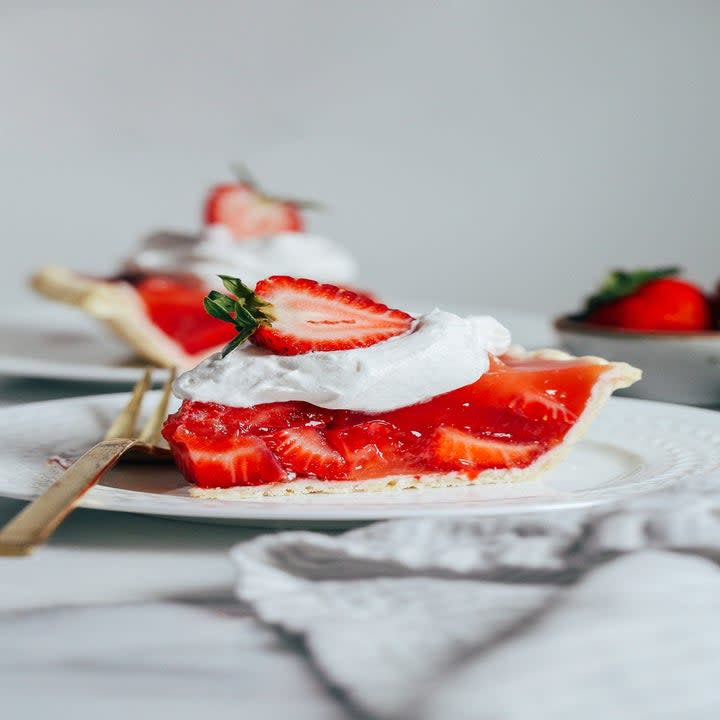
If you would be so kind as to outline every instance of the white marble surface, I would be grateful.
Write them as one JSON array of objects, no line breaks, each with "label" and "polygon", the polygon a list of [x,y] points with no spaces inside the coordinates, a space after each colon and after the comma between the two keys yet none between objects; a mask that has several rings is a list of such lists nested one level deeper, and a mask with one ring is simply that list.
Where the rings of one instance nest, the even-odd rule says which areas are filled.
[{"label": "white marble surface", "polygon": [[[233,572],[226,553],[233,544],[263,531],[188,523],[98,511],[76,510],[46,546],[27,558],[0,558],[0,707],[4,718],[31,718],[62,717],[124,719],[133,714],[143,717],[197,718],[199,714],[216,717],[331,719],[349,717],[341,704],[321,686],[292,640],[281,638],[255,621],[232,595]],[[116,391],[118,387],[31,380],[0,380],[0,405],[96,392]],[[0,499],[0,524],[21,507],[22,502]]]},{"label": "white marble surface", "polygon": [[[319,684],[294,647],[260,625],[232,598],[232,569],[226,557],[229,546],[255,532],[79,509],[68,519],[49,544],[27,559],[0,558],[0,646],[0,698],[5,717],[39,718],[55,715],[60,702],[74,718],[124,718],[136,711],[143,717],[195,718],[200,712],[212,716],[338,718],[345,717],[343,710]],[[1,500],[0,523],[22,506],[20,502]]]}]

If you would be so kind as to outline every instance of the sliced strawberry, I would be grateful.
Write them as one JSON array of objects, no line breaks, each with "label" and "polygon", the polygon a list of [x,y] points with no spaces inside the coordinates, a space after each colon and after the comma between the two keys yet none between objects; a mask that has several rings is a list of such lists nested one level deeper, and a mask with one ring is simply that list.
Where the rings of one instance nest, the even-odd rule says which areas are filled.
[{"label": "sliced strawberry", "polygon": [[183,427],[179,427],[170,437],[166,436],[173,449],[173,455],[183,474],[190,481],[203,488],[227,487],[281,482],[287,479],[286,473],[263,441],[254,436],[231,437],[225,436],[202,437],[193,434]]},{"label": "sliced strawberry", "polygon": [[407,332],[412,326],[413,318],[407,313],[389,308],[362,295],[327,284],[321,284],[313,280],[292,278],[285,276],[274,276],[257,283],[255,293],[271,304],[274,319],[270,325],[259,327],[251,338],[253,342],[268,349],[277,354],[290,355],[318,351],[331,351],[365,347]]},{"label": "sliced strawberry", "polygon": [[330,429],[326,433],[329,443],[342,454],[354,478],[363,479],[386,476],[395,473],[409,473],[413,471],[414,459],[419,457],[417,438],[409,432],[401,431],[392,424],[382,420],[371,420],[349,426]]},{"label": "sliced strawberry", "polygon": [[297,475],[319,477],[324,479],[335,480],[344,479],[347,467],[344,458],[329,445],[324,435],[320,430],[305,427],[283,430],[264,436],[264,440],[281,462],[282,466]]},{"label": "sliced strawberry", "polygon": [[270,197],[259,191],[257,187],[248,182],[239,182],[219,185],[212,189],[206,201],[205,212],[205,223],[210,224],[221,224],[229,228],[235,237],[240,239],[264,236],[285,232],[301,232],[304,227],[300,207],[293,201]]},{"label": "sliced strawberry", "polygon": [[413,317],[403,311],[392,309],[365,296],[327,284],[321,284],[313,280],[292,278],[287,276],[272,276],[258,283],[254,292],[237,278],[220,275],[223,285],[232,295],[211,291],[204,300],[205,310],[214,317],[234,325],[237,335],[222,351],[223,357],[248,339],[280,355],[292,355],[318,351],[332,351],[366,347],[409,331],[412,327]]},{"label": "sliced strawberry", "polygon": [[563,402],[554,395],[541,391],[526,390],[523,394],[511,399],[507,404],[508,409],[527,419],[546,422],[552,420],[572,425],[578,417]]},{"label": "sliced strawberry", "polygon": [[249,430],[261,436],[285,428],[301,428],[307,426],[313,428],[323,428],[331,419],[333,414],[329,410],[315,406],[309,403],[298,401],[288,401],[284,402],[269,403],[246,409],[248,417],[245,431]]},{"label": "sliced strawberry", "polygon": [[229,410],[226,406],[216,403],[210,403],[185,400],[179,411],[169,416],[166,426],[174,428],[181,425],[193,433],[200,435],[211,435],[215,434],[240,435],[250,434],[264,437],[268,434],[291,427],[307,427],[321,429],[331,422],[332,411],[304,402],[292,401],[269,403],[243,408],[233,408]]},{"label": "sliced strawberry", "polygon": [[435,462],[441,467],[451,470],[480,470],[492,468],[525,467],[540,453],[541,449],[537,444],[516,444],[492,438],[477,436],[452,427],[441,426],[435,432],[430,442],[430,451]]}]

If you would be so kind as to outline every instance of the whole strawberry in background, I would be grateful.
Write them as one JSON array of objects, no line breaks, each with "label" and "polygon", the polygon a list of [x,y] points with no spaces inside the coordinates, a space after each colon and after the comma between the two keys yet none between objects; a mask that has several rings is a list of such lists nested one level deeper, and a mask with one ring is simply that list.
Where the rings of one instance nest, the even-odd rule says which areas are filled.
[{"label": "whole strawberry in background", "polygon": [[317,209],[317,204],[311,202],[271,195],[263,190],[244,168],[237,168],[236,172],[237,178],[236,182],[220,184],[211,189],[205,203],[204,218],[208,225],[219,224],[227,226],[236,238],[242,239],[266,236],[286,232],[302,232],[304,228],[303,210]]},{"label": "whole strawberry in background", "polygon": [[589,323],[631,330],[688,331],[698,331],[712,329],[713,323],[710,300],[699,287],[678,277],[679,267],[653,270],[615,271],[610,274],[598,292],[589,298],[583,312],[575,318]]}]

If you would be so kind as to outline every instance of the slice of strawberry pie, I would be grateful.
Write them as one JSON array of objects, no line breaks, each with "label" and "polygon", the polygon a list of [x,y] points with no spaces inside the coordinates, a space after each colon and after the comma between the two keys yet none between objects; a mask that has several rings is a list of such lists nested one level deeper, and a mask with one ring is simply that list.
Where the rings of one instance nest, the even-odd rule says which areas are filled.
[{"label": "slice of strawberry pie", "polygon": [[532,353],[510,346],[509,332],[491,317],[462,317],[438,310],[418,318],[334,286],[278,275],[259,282],[253,291],[234,278],[223,277],[229,296],[213,291],[204,302],[209,314],[232,325],[238,335],[222,350],[176,380],[175,393],[184,403],[166,422],[162,432],[194,494],[206,497],[231,498],[318,492],[342,492],[463,485],[528,479],[558,461],[583,434],[589,422],[614,390],[629,386],[640,378],[640,371],[626,364],[589,357],[576,358],[551,349]]},{"label": "slice of strawberry pie", "polygon": [[71,305],[100,320],[142,357],[160,366],[192,367],[210,354],[221,349],[235,334],[231,327],[203,311],[202,300],[209,290],[222,288],[217,279],[218,274],[228,270],[253,284],[271,273],[310,274],[334,283],[347,284],[354,280],[356,267],[353,258],[344,248],[327,238],[304,231],[303,202],[271,196],[263,191],[247,176],[235,182],[215,186],[207,197],[203,216],[206,225],[198,235],[162,232],[149,236],[137,251],[125,261],[119,273],[109,278],[90,277],[62,267],[48,266],[36,272],[31,281],[33,288],[45,297]]}]

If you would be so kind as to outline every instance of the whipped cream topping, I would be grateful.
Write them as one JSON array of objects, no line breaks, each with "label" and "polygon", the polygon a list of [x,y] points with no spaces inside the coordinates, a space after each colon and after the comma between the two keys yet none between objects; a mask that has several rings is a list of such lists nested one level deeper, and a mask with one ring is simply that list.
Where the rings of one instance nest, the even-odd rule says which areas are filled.
[{"label": "whipped cream topping", "polygon": [[351,283],[356,275],[356,264],[351,255],[338,244],[325,237],[306,233],[281,233],[270,236],[239,240],[223,225],[209,225],[198,236],[178,233],[156,233],[147,238],[133,257],[124,262],[124,271],[131,273],[172,275],[190,275],[200,278],[210,288],[222,288],[217,274],[239,276],[245,284],[252,287],[260,280],[271,275],[289,275],[297,277],[311,277],[320,281],[340,284]]},{"label": "whipped cream topping", "polygon": [[486,372],[489,366],[488,353],[502,355],[510,345],[510,334],[506,328],[490,316],[460,317],[451,313],[436,310],[419,318],[410,332],[366,348],[285,356],[277,355],[248,343],[221,358],[219,353],[209,357],[192,370],[181,375],[175,383],[174,392],[179,398],[242,407],[271,402],[288,401],[305,401],[324,408],[379,412],[411,405],[474,382]]}]

